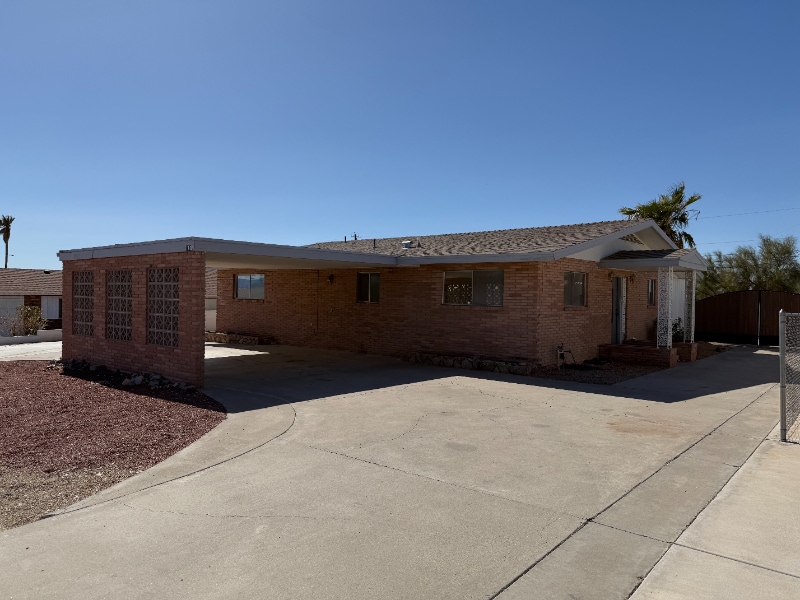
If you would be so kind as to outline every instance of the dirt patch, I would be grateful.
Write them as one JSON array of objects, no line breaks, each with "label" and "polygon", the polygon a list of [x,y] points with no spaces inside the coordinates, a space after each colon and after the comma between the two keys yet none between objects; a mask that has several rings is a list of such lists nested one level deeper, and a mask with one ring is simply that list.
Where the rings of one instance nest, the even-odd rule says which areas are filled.
[{"label": "dirt patch", "polygon": [[583,363],[562,365],[561,368],[551,367],[537,367],[532,370],[531,376],[549,379],[595,384],[610,385],[645,375],[663,369],[663,367],[648,365],[632,365],[596,359],[592,361],[587,361]]},{"label": "dirt patch", "polygon": [[199,392],[162,382],[151,387],[146,381],[139,385],[123,386],[126,375],[101,369],[70,371],[44,361],[0,362],[0,526],[0,530],[31,522],[52,511],[69,505],[154,465],[195,441],[226,418],[221,405]]}]

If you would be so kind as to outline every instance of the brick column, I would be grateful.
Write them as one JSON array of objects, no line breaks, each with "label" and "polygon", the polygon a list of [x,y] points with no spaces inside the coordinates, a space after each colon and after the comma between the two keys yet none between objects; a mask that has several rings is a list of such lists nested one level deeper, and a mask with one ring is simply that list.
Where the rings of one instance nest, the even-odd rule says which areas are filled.
[{"label": "brick column", "polygon": [[[63,360],[85,360],[93,364],[130,372],[156,373],[168,378],[200,386],[204,383],[204,331],[205,253],[191,251],[187,252],[64,261],[62,309],[63,314],[62,345]],[[147,343],[148,311],[148,274],[150,268],[179,268],[178,347],[159,346]],[[132,322],[132,340],[125,341],[106,338],[106,274],[107,270],[131,270],[133,283]],[[90,271],[94,273],[94,335],[76,335],[73,331],[73,274],[77,271]]]}]

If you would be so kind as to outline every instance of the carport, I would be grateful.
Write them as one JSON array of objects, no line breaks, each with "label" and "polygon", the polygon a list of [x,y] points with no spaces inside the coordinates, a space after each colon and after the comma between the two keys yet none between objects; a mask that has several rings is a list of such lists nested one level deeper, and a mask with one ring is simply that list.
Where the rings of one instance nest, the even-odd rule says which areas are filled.
[{"label": "carport", "polygon": [[248,270],[303,270],[372,268],[397,265],[396,256],[193,237],[166,240],[60,251],[58,255],[63,264],[63,356],[64,360],[82,360],[116,369],[141,372],[156,372],[173,379],[199,385],[204,381],[205,268]]}]

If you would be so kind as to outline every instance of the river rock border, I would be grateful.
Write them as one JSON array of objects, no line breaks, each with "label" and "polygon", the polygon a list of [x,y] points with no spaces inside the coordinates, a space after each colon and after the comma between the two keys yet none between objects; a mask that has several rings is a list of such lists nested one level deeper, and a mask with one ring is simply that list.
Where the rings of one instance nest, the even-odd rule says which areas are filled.
[{"label": "river rock border", "polygon": [[259,337],[233,333],[205,332],[205,342],[214,342],[228,344],[251,345],[259,345]]},{"label": "river rock border", "polygon": [[533,370],[533,364],[522,361],[507,361],[458,356],[443,355],[419,352],[415,352],[408,356],[408,361],[412,363],[484,371],[488,372],[507,373],[518,375],[530,375]]}]

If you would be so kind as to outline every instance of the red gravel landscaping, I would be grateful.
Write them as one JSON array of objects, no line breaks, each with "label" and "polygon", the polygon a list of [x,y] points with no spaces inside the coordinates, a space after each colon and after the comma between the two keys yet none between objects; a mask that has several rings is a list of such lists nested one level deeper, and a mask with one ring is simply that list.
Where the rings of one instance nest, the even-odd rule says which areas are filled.
[{"label": "red gravel landscaping", "polygon": [[154,388],[145,381],[142,385],[122,387],[126,375],[101,369],[94,371],[82,369],[65,373],[62,366],[44,361],[0,362],[0,526],[0,530],[30,522],[53,510],[66,506],[158,463],[196,440],[226,418],[224,407],[197,391],[183,389],[162,381]]}]

